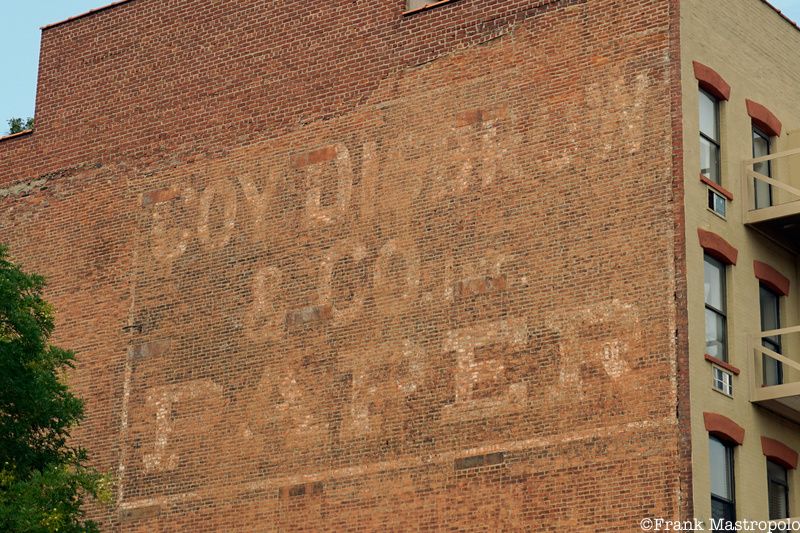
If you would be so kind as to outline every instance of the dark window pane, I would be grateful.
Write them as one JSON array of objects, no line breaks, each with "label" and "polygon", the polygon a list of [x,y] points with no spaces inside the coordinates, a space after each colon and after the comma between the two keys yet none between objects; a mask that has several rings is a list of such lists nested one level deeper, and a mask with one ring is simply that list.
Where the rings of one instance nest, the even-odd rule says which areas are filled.
[{"label": "dark window pane", "polygon": [[729,522],[735,521],[735,508],[733,466],[733,452],[731,447],[727,446],[715,437],[709,437],[709,463],[711,475],[711,491],[712,519],[722,519]]},{"label": "dark window pane", "polygon": [[780,465],[771,461],[767,461],[768,481],[769,515],[769,519],[789,518],[788,493],[788,478],[786,469]]},{"label": "dark window pane", "polygon": [[722,360],[727,360],[726,343],[726,328],[725,317],[711,309],[705,308],[705,315],[706,349],[707,354],[718,358]]},{"label": "dark window pane", "polygon": [[763,362],[764,368],[763,385],[768,386],[779,385],[783,383],[782,363],[768,356],[764,356],[764,360]]},{"label": "dark window pane", "polygon": [[767,460],[768,470],[768,474],[770,479],[784,484],[785,486],[788,482],[787,469],[777,463]]},{"label": "dark window pane", "polygon": [[[756,180],[755,187],[756,208],[762,208],[772,206],[772,195],[771,186],[767,183],[760,180]],[[753,131],[753,157],[756,158],[768,155],[770,154],[770,142],[768,137],[754,128]],[[768,161],[755,164],[753,168],[757,172],[771,178],[771,163]]]},{"label": "dark window pane", "polygon": [[712,190],[711,188],[708,188],[708,200],[709,198],[708,207],[713,211],[714,211],[722,216],[726,216],[726,198]]},{"label": "dark window pane", "polygon": [[760,290],[761,327],[763,331],[771,330],[780,328],[780,296],[761,284]]},{"label": "dark window pane", "polygon": [[700,132],[710,139],[719,144],[719,131],[718,108],[718,103],[716,99],[703,91],[700,91],[699,104],[699,116]]},{"label": "dark window pane", "polygon": [[[780,313],[780,296],[762,285],[761,284],[759,293],[760,297],[761,329],[764,331],[779,329],[781,326]],[[763,359],[764,371],[764,385],[772,385],[781,384],[783,375],[781,363],[771,357],[765,355]],[[762,341],[762,345],[767,348],[779,354],[782,353],[780,336],[765,337]]]},{"label": "dark window pane", "polygon": [[725,295],[725,265],[711,257],[705,255],[704,274],[704,280],[705,304],[723,313],[726,311],[724,293]]},{"label": "dark window pane", "polygon": [[726,345],[727,337],[725,312],[726,308],[725,295],[725,265],[710,256],[704,255],[704,298],[706,306],[705,315],[706,353],[723,360],[727,360],[727,352]]},{"label": "dark window pane", "polygon": [[[735,522],[735,510],[734,505],[730,502],[726,502],[712,497],[712,518],[715,519],[715,522],[721,519],[724,520],[723,524],[723,528],[716,531],[734,531],[732,522]],[[725,523],[730,523],[726,528]]]},{"label": "dark window pane", "polygon": [[[754,129],[753,132],[753,154],[754,158],[762,157],[770,154],[770,142],[769,138],[765,135]],[[764,163],[758,163],[761,164],[766,164]]]},{"label": "dark window pane", "polygon": [[772,202],[771,193],[772,195],[771,187],[768,183],[758,180],[756,180],[755,189],[755,205],[756,209],[766,208],[772,206]]},{"label": "dark window pane", "polygon": [[712,495],[729,501],[733,501],[732,484],[732,477],[731,473],[732,467],[730,453],[730,449],[717,439],[712,437],[710,440],[710,457],[711,487]]},{"label": "dark window pane", "polygon": [[702,136],[700,138],[700,171],[702,175],[717,184],[721,183],[720,176],[720,147]]}]

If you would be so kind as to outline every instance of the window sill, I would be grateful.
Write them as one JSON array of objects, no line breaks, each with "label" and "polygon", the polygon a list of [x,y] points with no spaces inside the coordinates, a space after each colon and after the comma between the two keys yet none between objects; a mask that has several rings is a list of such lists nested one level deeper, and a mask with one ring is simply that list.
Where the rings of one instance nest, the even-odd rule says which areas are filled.
[{"label": "window sill", "polygon": [[741,371],[736,367],[731,364],[708,354],[704,355],[705,360],[722,368],[730,372],[734,375],[739,375]]},{"label": "window sill", "polygon": [[715,183],[707,178],[701,174],[700,177],[700,181],[709,187],[713,189],[721,195],[725,197],[729,201],[733,201],[734,198],[732,193],[720,185]]},{"label": "window sill", "polygon": [[429,10],[436,7],[454,2],[457,0],[440,0],[438,1],[434,1],[430,3],[424,5],[420,7],[409,10],[402,13],[403,16],[407,16],[415,14],[420,12]]}]

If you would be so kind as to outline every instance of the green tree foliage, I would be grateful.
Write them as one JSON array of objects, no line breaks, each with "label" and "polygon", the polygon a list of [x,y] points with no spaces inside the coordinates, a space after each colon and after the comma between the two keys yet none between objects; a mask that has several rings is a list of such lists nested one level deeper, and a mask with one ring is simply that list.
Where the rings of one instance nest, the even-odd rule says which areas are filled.
[{"label": "green tree foliage", "polygon": [[34,121],[33,117],[28,117],[25,121],[21,118],[12,118],[7,121],[9,126],[9,134],[13,134],[21,132],[26,130],[33,129],[34,125]]},{"label": "green tree foliage", "polygon": [[86,465],[86,451],[69,443],[70,431],[83,419],[83,402],[71,393],[63,380],[64,372],[73,366],[74,353],[49,344],[48,340],[54,329],[53,310],[42,298],[44,279],[40,276],[26,273],[9,260],[6,247],[0,246],[0,532],[64,532],[97,531],[97,525],[86,519],[82,507],[87,496],[107,500],[110,496],[107,478]]}]

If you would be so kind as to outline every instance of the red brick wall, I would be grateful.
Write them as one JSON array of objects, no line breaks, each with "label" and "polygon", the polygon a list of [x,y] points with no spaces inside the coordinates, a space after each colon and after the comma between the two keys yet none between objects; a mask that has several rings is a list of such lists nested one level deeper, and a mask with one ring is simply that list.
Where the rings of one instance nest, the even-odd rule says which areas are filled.
[{"label": "red brick wall", "polygon": [[405,530],[412,529],[633,531],[643,516],[678,516],[686,504],[680,478],[687,468],[677,425],[676,317],[673,183],[674,13],[669,2],[462,0],[403,18],[403,2],[296,2],[136,0],[44,31],[36,133],[0,143],[0,238],[27,267],[47,274],[59,319],[58,341],[79,351],[80,366],[71,379],[87,400],[89,418],[79,432],[99,464],[117,474],[117,501],[104,520],[123,531],[227,530]]}]

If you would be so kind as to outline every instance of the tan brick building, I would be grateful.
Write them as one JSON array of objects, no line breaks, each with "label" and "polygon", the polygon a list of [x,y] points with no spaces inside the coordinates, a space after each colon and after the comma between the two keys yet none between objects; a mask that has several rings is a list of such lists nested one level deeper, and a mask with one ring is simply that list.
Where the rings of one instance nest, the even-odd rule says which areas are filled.
[{"label": "tan brick building", "polygon": [[43,29],[35,131],[0,139],[0,238],[25,267],[47,275],[58,316],[58,343],[78,350],[79,366],[69,380],[87,400],[88,418],[78,434],[98,465],[116,475],[114,504],[95,511],[109,531],[408,531],[639,531],[642,519],[706,519],[722,513],[755,520],[800,513],[800,479],[795,471],[800,443],[800,301],[797,296],[800,207],[800,106],[800,30],[761,0],[446,0],[433,5],[407,0],[304,2],[284,0],[127,0]]}]

